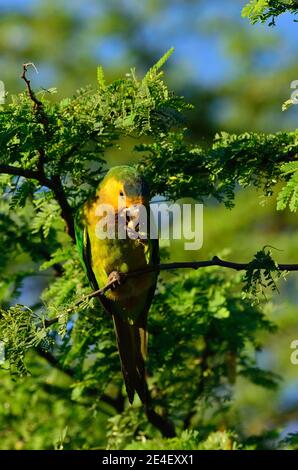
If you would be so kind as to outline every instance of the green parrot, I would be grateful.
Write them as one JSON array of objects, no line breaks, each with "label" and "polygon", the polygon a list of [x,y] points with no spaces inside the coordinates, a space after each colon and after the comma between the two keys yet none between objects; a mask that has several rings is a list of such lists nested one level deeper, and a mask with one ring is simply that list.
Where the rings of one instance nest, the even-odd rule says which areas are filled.
[{"label": "green parrot", "polygon": [[[128,166],[117,166],[109,170],[97,189],[94,197],[87,200],[78,212],[76,219],[76,240],[82,262],[93,290],[101,289],[109,282],[111,273],[116,272],[126,273],[142,269],[159,263],[159,252],[158,239],[150,239],[148,234],[150,225],[149,194],[148,186],[135,168]],[[129,400],[132,404],[136,392],[145,405],[148,401],[148,391],[145,373],[145,361],[147,350],[147,316],[155,291],[158,274],[158,270],[126,279],[124,283],[119,284],[100,298],[103,307],[112,316],[123,375]],[[107,204],[113,207],[115,216],[106,219],[107,232],[110,228],[115,228],[115,238],[98,237],[98,224],[101,219],[97,208]],[[137,221],[135,214],[141,204],[146,210],[146,221],[147,229],[145,235]],[[127,232],[125,238],[118,233],[119,220],[124,221],[123,226]],[[134,236],[128,237],[129,230]]]}]

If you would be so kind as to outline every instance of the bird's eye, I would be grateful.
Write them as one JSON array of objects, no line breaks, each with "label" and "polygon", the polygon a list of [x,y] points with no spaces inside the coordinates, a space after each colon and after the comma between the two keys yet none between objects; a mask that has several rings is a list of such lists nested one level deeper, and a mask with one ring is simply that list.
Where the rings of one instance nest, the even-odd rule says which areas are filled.
[{"label": "bird's eye", "polygon": [[121,192],[119,193],[122,198],[124,196],[124,192],[123,191],[119,191]]}]

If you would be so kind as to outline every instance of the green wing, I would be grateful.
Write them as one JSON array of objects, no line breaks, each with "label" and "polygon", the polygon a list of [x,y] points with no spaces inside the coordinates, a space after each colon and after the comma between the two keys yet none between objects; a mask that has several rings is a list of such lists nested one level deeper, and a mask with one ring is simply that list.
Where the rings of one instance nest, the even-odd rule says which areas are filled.
[{"label": "green wing", "polygon": [[[85,272],[88,278],[90,284],[94,291],[95,291],[104,286],[98,286],[98,284],[94,273],[92,269],[92,259],[91,246],[87,228],[84,222],[82,214],[82,207],[77,213],[75,217],[75,229],[76,243],[78,250],[80,259]],[[102,305],[108,313],[113,314],[117,309],[113,302],[103,295],[100,299]]]},{"label": "green wing", "polygon": [[75,217],[75,229],[76,243],[78,250],[80,259],[83,267],[91,285],[94,290],[98,290],[99,288],[94,273],[92,269],[92,262],[90,240],[88,234],[87,228],[84,223],[82,212],[82,207],[77,213]]}]

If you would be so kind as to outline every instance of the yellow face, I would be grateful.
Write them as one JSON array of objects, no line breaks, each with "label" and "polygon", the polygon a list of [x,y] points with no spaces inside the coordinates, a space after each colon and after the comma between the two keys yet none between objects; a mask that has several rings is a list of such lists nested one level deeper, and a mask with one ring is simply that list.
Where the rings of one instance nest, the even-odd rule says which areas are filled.
[{"label": "yellow face", "polygon": [[125,188],[125,184],[122,182],[114,178],[110,178],[105,182],[104,180],[96,195],[97,197],[97,203],[109,204],[115,208],[132,207],[130,206],[141,204],[147,206],[149,202],[147,198],[137,192],[128,194]]},{"label": "yellow face", "polygon": [[90,224],[94,223],[99,220],[96,214],[98,205],[103,204],[112,206],[116,214],[126,208],[131,208],[135,206],[142,205],[148,208],[149,206],[149,198],[143,195],[138,191],[139,187],[137,185],[135,192],[133,187],[129,189],[129,191],[126,190],[125,183],[113,177],[109,177],[106,181],[104,179],[97,191],[95,198],[91,204],[85,206],[84,214]]}]

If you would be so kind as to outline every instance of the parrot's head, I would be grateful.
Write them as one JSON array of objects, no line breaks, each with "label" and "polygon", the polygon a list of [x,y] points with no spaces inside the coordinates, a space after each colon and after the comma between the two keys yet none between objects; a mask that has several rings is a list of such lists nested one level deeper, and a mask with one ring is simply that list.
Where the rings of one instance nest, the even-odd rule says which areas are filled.
[{"label": "parrot's head", "polygon": [[100,202],[112,205],[115,209],[120,206],[122,208],[126,206],[127,208],[139,205],[143,205],[147,207],[149,203],[149,189],[147,184],[134,167],[124,166],[117,166],[110,169],[101,183],[97,195],[100,199]]},{"label": "parrot's head", "polygon": [[100,213],[99,207],[104,208],[112,206],[113,210],[110,216],[115,220],[117,225],[120,221],[133,238],[137,233],[141,233],[145,237],[144,227],[146,227],[150,211],[149,208],[149,188],[145,181],[140,175],[135,168],[128,166],[117,166],[110,169],[100,184],[96,194],[96,199],[94,207],[94,211],[95,217]]}]

